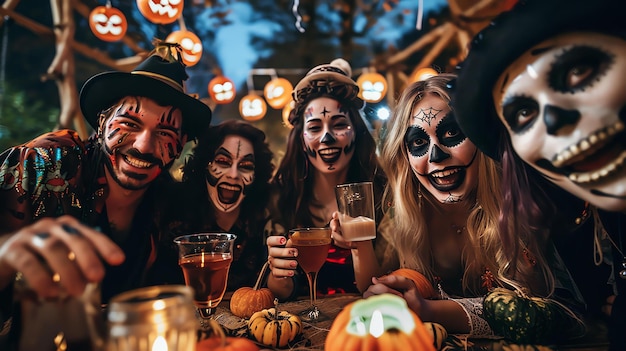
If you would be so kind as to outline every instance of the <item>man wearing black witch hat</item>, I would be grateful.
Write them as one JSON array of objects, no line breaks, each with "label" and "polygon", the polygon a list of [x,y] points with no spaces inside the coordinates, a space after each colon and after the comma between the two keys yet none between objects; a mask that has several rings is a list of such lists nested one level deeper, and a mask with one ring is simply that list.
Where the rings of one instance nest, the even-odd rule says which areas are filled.
[{"label": "man wearing black witch hat", "polygon": [[82,141],[74,130],[62,130],[46,134],[26,143],[7,150],[0,155],[0,338],[9,331],[11,323],[12,293],[15,280],[26,281],[32,292],[41,299],[81,295],[89,282],[101,282],[102,303],[121,292],[149,285],[150,269],[158,258],[157,251],[159,236],[155,218],[158,213],[159,195],[158,184],[172,162],[181,152],[184,144],[207,129],[211,120],[211,111],[207,105],[185,93],[183,83],[188,78],[180,56],[180,47],[176,44],[158,43],[155,51],[131,72],[107,72],[95,75],[84,84],[80,93],[80,104],[83,115],[96,132],[86,141]]}]

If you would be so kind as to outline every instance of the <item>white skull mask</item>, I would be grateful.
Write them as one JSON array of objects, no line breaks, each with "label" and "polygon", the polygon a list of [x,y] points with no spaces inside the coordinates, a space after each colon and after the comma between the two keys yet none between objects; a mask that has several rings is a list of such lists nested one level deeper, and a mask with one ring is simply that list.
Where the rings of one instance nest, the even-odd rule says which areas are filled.
[{"label": "white skull mask", "polygon": [[578,32],[555,36],[529,49],[506,69],[500,76],[493,90],[494,101],[499,117],[507,128],[513,148],[520,157],[554,183],[582,199],[609,211],[626,211],[626,134],[625,130],[626,110],[626,41],[618,37],[588,32]]}]

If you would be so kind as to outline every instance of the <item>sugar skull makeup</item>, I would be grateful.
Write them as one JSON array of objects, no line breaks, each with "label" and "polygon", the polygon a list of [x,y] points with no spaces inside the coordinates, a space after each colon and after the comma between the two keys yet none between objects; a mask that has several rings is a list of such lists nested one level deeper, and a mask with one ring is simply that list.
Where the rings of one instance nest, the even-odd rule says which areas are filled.
[{"label": "sugar skull makeup", "polygon": [[323,173],[332,173],[345,170],[347,169],[351,158],[354,153],[355,139],[355,135],[353,129],[353,125],[348,114],[348,110],[342,107],[339,102],[331,98],[325,97],[313,99],[307,106],[304,115],[304,121],[303,138],[304,148],[310,162],[317,170]]},{"label": "sugar skull makeup", "polygon": [[416,105],[412,113],[412,117],[404,139],[407,150],[407,157],[412,169],[421,185],[437,199],[443,203],[453,203],[465,200],[477,186],[478,168],[478,163],[474,162],[477,154],[477,148],[466,137],[461,131],[454,116],[446,102],[436,95],[428,94]]},{"label": "sugar skull makeup", "polygon": [[626,83],[626,41],[620,38],[596,33],[579,32],[555,36],[533,47],[520,57],[503,72],[493,90],[494,102],[499,116],[508,130],[513,147],[520,157],[554,183],[582,199],[608,210],[617,211],[626,211]]},{"label": "sugar skull makeup", "polygon": [[182,124],[182,114],[180,110],[170,106],[161,106],[151,99],[143,97],[127,97],[114,107],[109,117],[102,117],[100,124],[102,146],[107,158],[105,162],[108,172],[117,183],[124,188],[134,190],[145,188],[180,154],[185,140],[182,136],[181,128]]},{"label": "sugar skull makeup", "polygon": [[226,212],[231,212],[240,206],[246,195],[248,189],[254,181],[255,173],[255,157],[252,143],[247,139],[237,135],[227,135],[222,145],[217,149],[213,160],[208,164],[206,178],[208,192],[212,202],[219,211]]}]

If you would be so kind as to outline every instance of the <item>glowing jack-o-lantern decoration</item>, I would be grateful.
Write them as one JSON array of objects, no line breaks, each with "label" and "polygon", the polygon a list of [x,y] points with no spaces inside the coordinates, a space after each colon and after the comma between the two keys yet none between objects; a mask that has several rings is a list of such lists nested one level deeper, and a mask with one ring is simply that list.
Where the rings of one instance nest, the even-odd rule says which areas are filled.
[{"label": "glowing jack-o-lantern decoration", "polygon": [[256,94],[248,94],[241,99],[239,106],[239,110],[241,115],[244,120],[251,121],[256,121],[261,119],[265,116],[267,109],[267,105],[264,99],[260,96]]},{"label": "glowing jack-o-lantern decoration", "polygon": [[287,79],[283,78],[274,78],[267,83],[264,88],[264,94],[265,98],[270,106],[275,109],[280,109],[287,105],[292,99],[291,94],[293,90],[293,86]]},{"label": "glowing jack-o-lantern decoration", "polygon": [[417,70],[411,75],[409,81],[412,82],[416,82],[424,80],[432,76],[434,76],[438,75],[438,72],[434,69],[429,67],[425,67]]},{"label": "glowing jack-o-lantern decoration", "polygon": [[202,43],[198,36],[191,32],[186,30],[179,30],[173,32],[169,34],[165,41],[171,43],[179,43],[182,48],[182,59],[184,63],[188,66],[192,66],[198,63],[202,55],[203,48]]},{"label": "glowing jack-o-lantern decoration", "polygon": [[99,6],[94,8],[89,15],[89,26],[95,36],[99,39],[110,42],[118,41],[123,38],[127,30],[127,20],[124,14],[118,9],[108,5],[106,6]]},{"label": "glowing jack-o-lantern decoration", "polygon": [[137,0],[137,5],[140,12],[143,16],[151,22],[157,24],[167,24],[172,23],[180,17],[183,11],[184,1],[182,0]]},{"label": "glowing jack-o-lantern decoration", "polygon": [[209,94],[213,101],[217,104],[227,104],[231,102],[235,99],[236,94],[235,85],[231,80],[224,76],[219,75],[215,77],[209,82],[208,86],[208,90]]},{"label": "glowing jack-o-lantern decoration", "polygon": [[327,335],[324,348],[325,351],[338,350],[384,350],[391,351],[412,350],[435,351],[434,338],[432,332],[428,330],[421,320],[407,305],[405,299],[391,294],[387,293],[372,296],[366,299],[361,299],[347,305],[335,318]]},{"label": "glowing jack-o-lantern decoration", "polygon": [[291,130],[294,126],[289,122],[289,117],[291,113],[295,106],[295,101],[292,100],[284,106],[282,112],[282,117],[283,125]]},{"label": "glowing jack-o-lantern decoration", "polygon": [[364,73],[358,78],[356,82],[360,89],[358,96],[365,101],[371,103],[376,103],[381,101],[384,97],[387,91],[387,83],[385,79],[381,74],[374,72],[367,72],[369,73]]}]

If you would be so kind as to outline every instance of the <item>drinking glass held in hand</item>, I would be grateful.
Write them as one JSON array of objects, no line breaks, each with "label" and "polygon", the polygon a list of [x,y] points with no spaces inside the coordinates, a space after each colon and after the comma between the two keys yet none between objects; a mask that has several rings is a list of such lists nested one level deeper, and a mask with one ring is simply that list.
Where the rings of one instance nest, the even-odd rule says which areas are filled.
[{"label": "drinking glass held in hand", "polygon": [[186,285],[194,289],[194,300],[203,328],[208,326],[207,320],[215,313],[215,309],[222,299],[226,290],[229,270],[233,259],[233,249],[236,235],[227,233],[201,233],[180,236],[174,239],[179,249],[179,264],[183,272]]},{"label": "drinking glass held in hand", "polygon": [[309,286],[311,306],[301,312],[300,316],[304,321],[313,322],[327,319],[328,317],[321,313],[316,304],[316,296],[317,292],[316,288],[317,276],[319,271],[327,258],[331,242],[331,228],[296,228],[289,231],[289,237],[292,247],[298,248],[298,253],[297,260],[299,265],[307,275]]},{"label": "drinking glass held in hand", "polygon": [[353,183],[337,185],[335,190],[339,215],[339,220],[343,237],[348,241],[361,241],[375,239],[376,235],[375,212],[372,182],[362,182],[360,183]]}]

